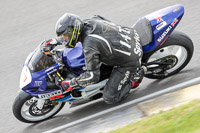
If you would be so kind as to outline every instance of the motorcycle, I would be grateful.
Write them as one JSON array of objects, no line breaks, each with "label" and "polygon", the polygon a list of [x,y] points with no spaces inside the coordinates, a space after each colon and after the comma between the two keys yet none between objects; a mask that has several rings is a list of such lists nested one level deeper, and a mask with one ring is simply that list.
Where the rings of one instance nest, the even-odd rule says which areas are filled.
[{"label": "motorcycle", "polygon": [[[100,68],[101,73],[100,80],[98,83],[90,85],[62,94],[62,90],[55,83],[55,78],[64,79],[71,79],[78,76],[86,70],[83,52],[81,43],[78,43],[74,49],[67,48],[60,50],[52,50],[49,55],[44,54],[42,50],[45,40],[31,53],[30,53],[25,62],[23,67],[20,79],[20,87],[21,89],[13,104],[13,112],[15,117],[22,122],[31,123],[35,123],[43,121],[52,117],[58,113],[67,103],[68,107],[77,106],[103,97],[103,89],[114,67],[102,64]],[[153,79],[161,79],[175,74],[182,70],[187,65],[191,59],[193,54],[193,44],[190,38],[185,34],[179,31],[174,31],[175,27],[178,25],[184,13],[184,7],[181,5],[173,5],[175,6],[168,7],[147,15],[139,19],[132,27],[137,26],[138,30],[143,30],[144,34],[141,38],[143,52],[142,63],[142,68],[145,74],[145,77]],[[139,39],[136,33],[135,40]]]}]

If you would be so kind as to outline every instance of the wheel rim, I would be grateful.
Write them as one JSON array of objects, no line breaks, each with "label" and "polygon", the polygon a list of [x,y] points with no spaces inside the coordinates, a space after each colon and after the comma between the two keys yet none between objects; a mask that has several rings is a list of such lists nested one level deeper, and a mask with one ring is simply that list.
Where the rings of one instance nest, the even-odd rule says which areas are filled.
[{"label": "wheel rim", "polygon": [[173,45],[169,46],[162,48],[157,51],[152,55],[150,57],[148,61],[149,62],[151,62],[167,56],[173,55],[177,57],[178,59],[178,61],[176,65],[170,69],[166,70],[167,73],[171,73],[175,71],[182,66],[185,62],[187,58],[188,54],[186,48],[182,47],[184,46],[176,45]]},{"label": "wheel rim", "polygon": [[35,109],[35,105],[33,104],[36,104],[37,99],[36,98],[32,98],[28,100],[23,104],[23,105],[21,109],[21,114],[24,119],[31,121],[40,121],[45,119],[51,116],[59,110],[62,104],[61,102],[58,102],[58,104],[51,108],[48,108],[44,110],[41,112],[36,112],[40,110],[33,110]]}]

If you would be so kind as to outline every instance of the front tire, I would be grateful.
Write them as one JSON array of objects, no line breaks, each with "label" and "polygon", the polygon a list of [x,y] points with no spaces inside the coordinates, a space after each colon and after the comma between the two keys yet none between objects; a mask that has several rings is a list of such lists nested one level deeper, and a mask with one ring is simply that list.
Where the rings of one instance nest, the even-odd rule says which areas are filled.
[{"label": "front tire", "polygon": [[48,104],[48,107],[47,105],[45,109],[44,106],[42,110],[36,109],[36,104],[37,99],[26,93],[22,91],[21,91],[17,97],[16,98],[13,104],[13,113],[16,118],[21,121],[27,123],[35,123],[43,121],[52,117],[58,113],[63,107],[65,104],[66,103],[59,102],[56,104]]},{"label": "front tire", "polygon": [[192,57],[193,53],[193,43],[189,37],[185,34],[181,32],[177,31],[173,31],[172,33],[166,41],[160,47],[155,50],[144,54],[143,58],[143,62],[146,63],[147,63],[169,56],[173,56],[178,59],[178,62],[171,68],[165,71],[168,74],[163,73],[157,74],[149,74],[145,75],[145,77],[153,79],[161,79],[175,74],[182,70],[190,61]]}]

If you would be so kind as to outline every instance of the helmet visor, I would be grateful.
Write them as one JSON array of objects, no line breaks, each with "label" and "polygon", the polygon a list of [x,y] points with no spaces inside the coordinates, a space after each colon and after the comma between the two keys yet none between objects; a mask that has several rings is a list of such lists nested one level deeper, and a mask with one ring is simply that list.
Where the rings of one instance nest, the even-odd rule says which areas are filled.
[{"label": "helmet visor", "polygon": [[[64,33],[57,37],[58,41],[67,46],[71,43],[70,42],[73,38],[73,29],[72,28],[68,28]],[[74,46],[69,46],[72,47]]]}]

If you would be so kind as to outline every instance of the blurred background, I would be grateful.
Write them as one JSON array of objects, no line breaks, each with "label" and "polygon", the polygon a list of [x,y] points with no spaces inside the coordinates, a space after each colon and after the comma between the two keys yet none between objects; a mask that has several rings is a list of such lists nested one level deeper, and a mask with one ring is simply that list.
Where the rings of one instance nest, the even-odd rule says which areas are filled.
[{"label": "blurred background", "polygon": [[19,89],[19,80],[22,67],[25,60],[29,53],[34,50],[37,45],[43,40],[55,37],[55,25],[59,17],[60,17],[67,12],[77,14],[83,19],[88,18],[96,14],[103,16],[108,19],[117,24],[125,26],[131,26],[141,17],[159,9],[178,4],[182,4],[185,8],[185,14],[176,29],[186,33],[192,38],[195,48],[194,55],[188,66],[178,74],[163,80],[156,80],[144,79],[139,91],[134,94],[131,94],[125,102],[129,101],[134,99],[166,88],[189,80],[196,77],[199,77],[200,72],[199,68],[200,50],[199,41],[200,43],[200,25],[199,27],[200,19],[199,15],[200,11],[200,5],[198,0],[176,0],[170,1],[150,0],[142,0],[138,1],[134,0],[82,0],[33,0],[35,1],[27,0],[5,0],[7,1],[0,0],[0,57],[1,61],[0,70],[0,87],[1,91],[0,96],[1,97],[0,104],[0,132],[13,133],[24,133],[28,132],[30,133],[46,131],[47,130],[90,115],[114,106],[116,105],[107,105],[101,100],[85,105],[71,109],[64,109],[53,119],[37,124],[29,124],[23,123],[14,118],[12,111],[12,104],[16,96]]}]

